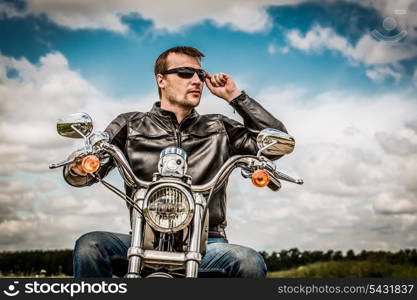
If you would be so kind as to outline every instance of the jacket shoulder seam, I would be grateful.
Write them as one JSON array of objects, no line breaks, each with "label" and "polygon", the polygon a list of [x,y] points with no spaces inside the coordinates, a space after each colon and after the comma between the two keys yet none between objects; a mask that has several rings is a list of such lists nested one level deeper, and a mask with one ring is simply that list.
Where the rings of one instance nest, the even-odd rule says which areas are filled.
[{"label": "jacket shoulder seam", "polygon": [[124,126],[126,126],[129,121],[135,116],[139,114],[142,114],[141,119],[145,114],[141,112],[127,112],[129,113],[124,113],[119,115],[118,117],[122,117],[123,115],[123,122],[116,132],[114,133],[113,138],[116,136],[117,136]]}]

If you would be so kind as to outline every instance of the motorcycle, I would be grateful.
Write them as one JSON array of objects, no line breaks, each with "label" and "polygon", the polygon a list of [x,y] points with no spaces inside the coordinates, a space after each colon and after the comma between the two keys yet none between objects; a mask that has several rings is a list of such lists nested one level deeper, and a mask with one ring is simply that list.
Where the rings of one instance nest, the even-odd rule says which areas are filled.
[{"label": "motorcycle", "polygon": [[[237,155],[229,158],[210,181],[201,185],[193,185],[191,176],[187,175],[187,154],[183,149],[176,147],[169,147],[162,150],[158,164],[158,172],[153,174],[152,182],[142,181],[133,172],[123,152],[116,146],[110,143],[108,132],[93,132],[93,123],[91,117],[84,113],[75,113],[59,119],[57,123],[58,134],[65,137],[84,139],[84,147],[76,152],[74,156],[64,161],[49,165],[50,169],[66,166],[81,158],[82,169],[125,201],[130,210],[131,228],[131,245],[128,251],[128,265],[127,278],[151,277],[181,277],[194,278],[199,277],[198,267],[205,253],[208,236],[208,209],[212,196],[225,182],[235,168],[240,168],[242,176],[251,180],[256,187],[268,187],[273,191],[279,191],[282,180],[302,185],[303,180],[293,178],[277,170],[275,164],[265,156],[272,155],[284,155],[292,152],[295,145],[294,138],[283,132],[270,128],[262,130],[257,137],[258,155]],[[131,197],[97,175],[100,165],[104,164],[112,158],[126,185],[135,190]]]}]

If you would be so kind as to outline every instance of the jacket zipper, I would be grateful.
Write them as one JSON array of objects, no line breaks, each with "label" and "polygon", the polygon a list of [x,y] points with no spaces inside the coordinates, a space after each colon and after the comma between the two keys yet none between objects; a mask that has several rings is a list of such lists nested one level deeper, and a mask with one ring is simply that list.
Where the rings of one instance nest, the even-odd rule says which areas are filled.
[{"label": "jacket zipper", "polygon": [[180,148],[182,147],[181,142],[181,135],[179,131],[180,130],[176,128],[175,131],[176,129],[177,141],[178,147]]},{"label": "jacket zipper", "polygon": [[177,147],[181,148],[181,135],[179,131],[179,130],[175,124],[173,120],[172,122],[175,133],[175,136]]}]

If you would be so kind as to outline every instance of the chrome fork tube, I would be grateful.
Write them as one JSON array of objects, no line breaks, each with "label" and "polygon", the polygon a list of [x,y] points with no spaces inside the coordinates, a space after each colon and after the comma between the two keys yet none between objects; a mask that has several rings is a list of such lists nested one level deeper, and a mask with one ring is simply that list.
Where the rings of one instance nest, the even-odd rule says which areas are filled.
[{"label": "chrome fork tube", "polygon": [[[204,209],[205,201],[204,197],[199,193],[194,194],[195,200],[195,214],[193,220],[193,228],[190,245],[189,252],[196,253],[200,253],[201,229],[201,220]],[[199,262],[195,260],[188,260],[186,263],[186,278],[194,278],[198,277],[198,270]]]},{"label": "chrome fork tube", "polygon": [[[129,260],[128,271],[125,277],[128,278],[139,278],[140,276],[141,267],[142,259],[140,255],[143,251],[143,235],[144,221],[143,217],[137,210],[133,209],[131,218],[132,222],[132,233],[131,246],[128,251],[128,258]],[[137,203],[138,207],[142,209],[143,205],[143,201],[146,190],[141,190],[137,192],[138,197],[135,196],[135,202]]]}]

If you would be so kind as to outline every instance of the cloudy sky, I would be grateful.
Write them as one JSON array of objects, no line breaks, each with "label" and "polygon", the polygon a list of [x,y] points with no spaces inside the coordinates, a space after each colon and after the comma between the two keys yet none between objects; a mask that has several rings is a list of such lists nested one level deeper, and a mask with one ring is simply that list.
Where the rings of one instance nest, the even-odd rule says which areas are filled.
[{"label": "cloudy sky", "polygon": [[[236,80],[237,84],[284,123],[297,142],[296,151],[277,162],[278,168],[305,180],[303,187],[285,183],[278,193],[253,187],[235,171],[228,187],[228,233],[230,241],[269,251],[295,247],[306,250],[348,249],[395,250],[417,246],[417,1],[303,1],[269,0],[154,1],[108,0],[0,0],[0,250],[71,248],[76,238],[85,232],[96,230],[128,232],[129,224],[124,203],[100,185],[79,189],[68,186],[61,177],[61,170],[48,170],[48,164],[62,160],[83,142],[72,140],[56,135],[55,122],[59,117],[75,112],[87,112],[94,118],[96,129],[101,130],[119,113],[130,111],[147,111],[158,98],[152,71],[154,60],[165,49],[178,45],[192,45],[205,53],[204,66],[210,73],[227,72]],[[221,113],[239,120],[239,116],[222,100],[205,91],[199,113]],[[122,182],[114,171],[108,178],[118,186]]]}]

